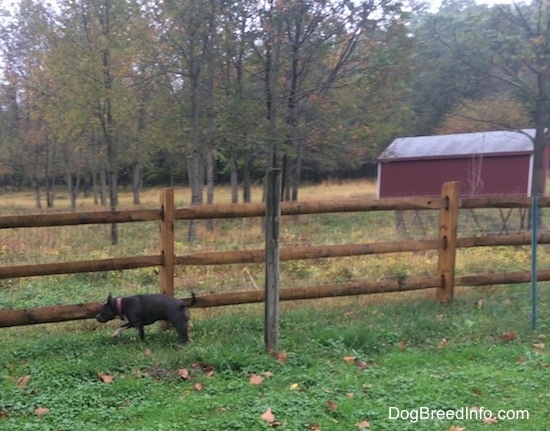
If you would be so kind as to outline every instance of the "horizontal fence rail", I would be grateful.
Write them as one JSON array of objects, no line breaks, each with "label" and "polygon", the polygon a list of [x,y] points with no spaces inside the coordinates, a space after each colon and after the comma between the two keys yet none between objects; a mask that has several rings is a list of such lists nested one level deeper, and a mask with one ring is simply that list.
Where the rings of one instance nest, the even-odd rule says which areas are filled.
[{"label": "horizontal fence rail", "polygon": [[[0,279],[156,267],[161,269],[160,291],[173,295],[173,265],[221,265],[265,262],[265,250],[216,251],[173,255],[173,220],[260,217],[265,216],[265,205],[257,203],[198,206],[173,209],[173,194],[163,190],[160,209],[9,216],[0,216],[0,229],[97,224],[144,222],[158,221],[161,225],[160,252],[154,255],[29,265],[0,266]],[[530,272],[494,273],[454,277],[454,260],[450,269],[453,276],[450,285],[445,275],[449,269],[435,268],[433,277],[410,277],[403,280],[359,280],[354,282],[287,289],[280,290],[280,301],[394,292],[433,288],[452,298],[452,286],[479,286],[499,284],[528,283],[531,279]],[[441,212],[440,223],[450,223],[443,215],[450,207],[450,199],[455,199],[460,210],[488,208],[531,208],[531,197],[450,198],[442,193],[441,198],[369,199],[323,202],[284,202],[281,206],[281,215],[293,215],[369,211],[436,210]],[[436,250],[442,255],[449,248],[449,238],[446,234],[434,239],[379,242],[362,244],[280,247],[280,261],[331,258],[390,253],[400,253]],[[92,318],[97,314],[101,303],[58,305],[30,309],[0,310],[0,327],[66,321]],[[457,237],[451,246],[457,248],[530,245],[532,240],[530,233]],[[260,302],[264,301],[264,291],[247,291],[205,295],[197,297],[197,307],[211,307]],[[537,271],[537,281],[550,281],[550,271]],[[538,244],[550,244],[550,234],[538,234]],[[550,197],[541,197],[538,204],[541,208],[550,207]]]}]

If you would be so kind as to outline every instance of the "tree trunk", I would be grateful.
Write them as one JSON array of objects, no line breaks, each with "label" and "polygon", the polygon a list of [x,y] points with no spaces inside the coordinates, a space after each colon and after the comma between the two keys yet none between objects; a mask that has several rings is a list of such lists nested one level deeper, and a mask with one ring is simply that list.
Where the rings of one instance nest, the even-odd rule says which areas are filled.
[{"label": "tree trunk", "polygon": [[140,197],[142,185],[142,177],[141,162],[138,160],[134,162],[133,171],[133,205],[140,205]]},{"label": "tree trunk", "polygon": [[243,191],[243,203],[251,203],[251,180],[250,176],[251,162],[251,157],[249,151],[245,151],[244,160],[242,180],[243,184],[242,183]]},{"label": "tree trunk", "polygon": [[231,195],[231,203],[238,203],[238,172],[237,159],[236,150],[234,145],[232,145],[230,155],[230,173]]},{"label": "tree trunk", "polygon": [[292,201],[298,201],[298,191],[301,179],[301,169],[303,150],[303,140],[299,138],[299,142],[297,144],[297,155],[295,165],[293,172],[292,185],[292,198],[291,196]]},{"label": "tree trunk", "polygon": [[40,186],[38,181],[33,176],[32,181],[32,185],[34,190],[35,198],[35,202],[37,210],[42,208],[41,201]]}]

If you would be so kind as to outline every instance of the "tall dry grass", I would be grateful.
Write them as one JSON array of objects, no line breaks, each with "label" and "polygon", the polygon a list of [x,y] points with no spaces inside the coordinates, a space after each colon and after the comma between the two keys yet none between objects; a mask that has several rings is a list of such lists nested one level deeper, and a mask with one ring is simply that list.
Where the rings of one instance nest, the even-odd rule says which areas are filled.
[{"label": "tall dry grass", "polygon": [[[105,225],[0,230],[0,262],[5,265],[16,265],[154,254],[158,249],[158,226],[156,222],[119,224],[120,244],[113,247],[109,241],[109,226]],[[307,215],[296,217],[283,217],[281,228],[281,246],[331,245],[436,238],[438,234],[438,211],[409,212],[404,216],[408,227],[405,231],[397,231],[393,212],[373,212]],[[360,279],[406,278],[411,276],[434,275],[437,269],[437,255],[435,251],[402,253],[327,259],[303,260],[281,263],[281,286],[285,288],[344,282]],[[83,288],[62,289],[63,293],[52,294],[52,301],[66,303],[68,295],[76,302],[101,297],[111,289],[133,291],[156,290],[159,282],[152,268],[104,274],[85,274],[0,281],[0,285],[18,285],[16,298],[27,298],[36,295],[37,289],[43,294],[54,285],[79,285]],[[198,240],[192,244],[187,241],[187,222],[178,221],[175,227],[176,253],[180,255],[191,252],[251,249],[263,249],[264,237],[261,218],[215,220],[213,231],[208,229],[204,222],[199,223]],[[176,273],[176,288],[182,291],[194,291],[198,293],[263,289],[264,269],[260,264],[196,266],[178,267]],[[519,271],[529,269],[529,247],[501,247],[458,250],[457,275],[496,271]],[[298,199],[305,201],[374,198],[376,191],[376,182],[364,181],[330,182],[303,186]],[[462,213],[458,235],[468,236],[500,227],[503,219],[496,209],[476,215],[475,222],[470,213]],[[29,192],[4,194],[0,202],[0,214],[12,214],[33,212],[34,196]],[[148,189],[142,193],[142,207],[158,207],[160,189]],[[190,194],[187,188],[176,188],[175,193],[176,207],[189,205]],[[67,197],[61,189],[56,195],[54,211],[67,211],[70,205]],[[93,203],[92,198],[78,198],[78,211],[104,210]],[[230,203],[230,187],[220,187],[216,189],[215,203]],[[131,193],[122,191],[120,195],[120,209],[134,208]],[[541,269],[550,259],[545,247],[541,247],[539,254]],[[253,188],[252,201],[261,202],[262,188],[258,186]],[[511,228],[517,224],[514,214],[507,222]]]}]

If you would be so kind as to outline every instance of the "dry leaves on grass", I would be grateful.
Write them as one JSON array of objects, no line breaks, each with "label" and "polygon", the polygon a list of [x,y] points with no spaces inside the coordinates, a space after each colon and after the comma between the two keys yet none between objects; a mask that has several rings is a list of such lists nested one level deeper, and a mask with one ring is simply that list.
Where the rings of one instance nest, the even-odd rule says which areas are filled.
[{"label": "dry leaves on grass", "polygon": [[35,415],[39,418],[41,418],[46,414],[50,412],[50,409],[43,407],[39,407],[35,409]]},{"label": "dry leaves on grass", "polygon": [[271,408],[267,408],[265,412],[261,415],[261,419],[266,422],[272,427],[276,427],[280,425],[281,423],[275,420],[275,416],[273,413]]},{"label": "dry leaves on grass", "polygon": [[513,341],[516,339],[516,335],[514,331],[509,331],[511,332],[501,334],[499,335],[499,339],[503,341]]},{"label": "dry leaves on grass", "polygon": [[370,423],[367,419],[356,424],[357,428],[361,430],[364,429],[370,429]]},{"label": "dry leaves on grass", "polygon": [[449,429],[449,431],[465,431],[466,429],[465,427],[461,427],[452,425],[451,426]]},{"label": "dry leaves on grass", "polygon": [[338,403],[329,400],[329,401],[326,402],[326,406],[328,410],[334,411],[338,410]]},{"label": "dry leaves on grass", "polygon": [[488,425],[493,425],[498,423],[497,419],[493,417],[491,417],[483,419],[483,422]]},{"label": "dry leaves on grass", "polygon": [[23,376],[17,379],[16,384],[16,386],[21,387],[26,387],[28,384],[30,380],[30,375],[25,375],[27,376]]},{"label": "dry leaves on grass", "polygon": [[254,374],[252,374],[249,380],[249,383],[255,385],[259,385],[263,383],[264,382],[264,378],[258,375]]},{"label": "dry leaves on grass", "polygon": [[287,352],[285,351],[281,351],[283,352],[278,352],[275,357],[278,362],[282,364],[286,363],[287,359]]},{"label": "dry leaves on grass", "polygon": [[533,348],[534,348],[536,352],[539,352],[545,349],[545,344],[541,342],[533,344]]},{"label": "dry leaves on grass", "polygon": [[202,371],[207,378],[210,378],[214,376],[215,370],[214,366],[210,364],[199,362],[195,362],[190,366],[195,370]]},{"label": "dry leaves on grass", "polygon": [[98,372],[98,376],[100,380],[104,383],[108,384],[113,382],[114,378],[114,376],[109,374],[106,374],[102,372]]},{"label": "dry leaves on grass", "polygon": [[190,374],[188,370],[184,368],[182,368],[178,370],[178,374],[181,378],[185,380],[189,380],[190,378]]}]

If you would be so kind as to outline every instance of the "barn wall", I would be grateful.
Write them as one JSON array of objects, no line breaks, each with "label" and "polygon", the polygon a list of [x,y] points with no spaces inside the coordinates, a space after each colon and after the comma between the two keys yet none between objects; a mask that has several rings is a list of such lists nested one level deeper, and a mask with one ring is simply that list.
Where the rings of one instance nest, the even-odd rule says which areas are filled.
[{"label": "barn wall", "polygon": [[400,161],[380,162],[379,167],[378,189],[380,198],[393,197],[420,196],[439,196],[442,183],[449,181],[459,181],[461,185],[461,192],[462,196],[473,195],[488,195],[501,194],[525,195],[529,193],[530,154],[517,155],[491,156],[449,159],[424,159]]}]

